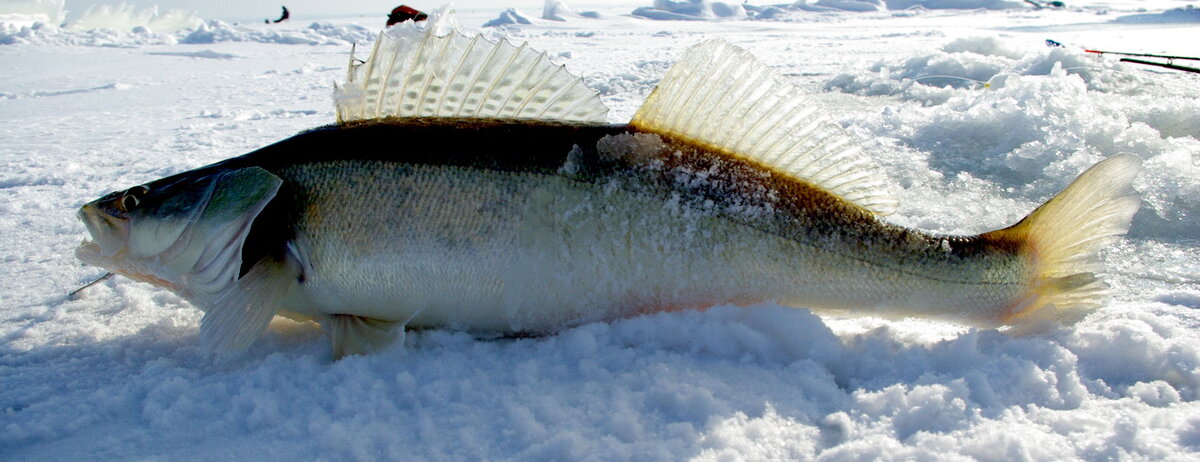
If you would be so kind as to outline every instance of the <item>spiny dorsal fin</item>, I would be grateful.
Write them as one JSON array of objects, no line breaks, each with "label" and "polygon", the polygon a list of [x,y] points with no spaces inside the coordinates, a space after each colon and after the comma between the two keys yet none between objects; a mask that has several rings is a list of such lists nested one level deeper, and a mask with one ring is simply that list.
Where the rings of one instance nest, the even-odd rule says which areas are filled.
[{"label": "spiny dorsal fin", "polygon": [[563,66],[553,64],[545,54],[504,41],[492,42],[478,35],[467,36],[455,31],[438,37],[433,26],[424,29],[406,21],[379,35],[367,60],[359,64],[351,64],[345,84],[335,94],[338,123],[387,117],[468,117],[593,122],[606,122],[607,110],[596,92],[586,87],[582,80],[568,73]]},{"label": "spiny dorsal fin", "polygon": [[886,177],[877,165],[863,154],[845,131],[825,118],[822,110],[809,99],[799,96],[802,92],[747,52],[721,41],[710,40],[691,47],[667,73],[630,122],[641,130],[692,140],[763,164],[775,170],[805,181],[877,214],[886,215],[894,212],[897,202],[887,189]]}]

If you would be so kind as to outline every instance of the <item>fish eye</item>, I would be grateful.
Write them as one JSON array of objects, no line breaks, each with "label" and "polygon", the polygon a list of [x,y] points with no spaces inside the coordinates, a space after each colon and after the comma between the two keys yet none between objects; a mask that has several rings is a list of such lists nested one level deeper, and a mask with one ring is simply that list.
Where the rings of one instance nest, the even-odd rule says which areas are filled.
[{"label": "fish eye", "polygon": [[131,210],[136,207],[140,204],[140,200],[135,195],[131,194],[127,194],[122,197],[120,202],[121,208],[127,211]]},{"label": "fish eye", "polygon": [[116,202],[116,207],[123,212],[128,212],[134,209],[140,205],[142,199],[138,196],[144,196],[149,192],[149,188],[144,185],[143,185],[128,189]]}]

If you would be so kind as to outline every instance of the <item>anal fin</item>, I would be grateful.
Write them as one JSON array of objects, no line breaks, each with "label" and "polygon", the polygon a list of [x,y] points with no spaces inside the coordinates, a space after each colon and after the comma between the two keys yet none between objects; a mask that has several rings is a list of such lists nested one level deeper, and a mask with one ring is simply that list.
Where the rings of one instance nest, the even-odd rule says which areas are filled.
[{"label": "anal fin", "polygon": [[404,338],[404,322],[396,321],[388,321],[347,314],[335,314],[330,317],[328,325],[332,338],[334,360],[350,355],[362,355],[382,351],[397,341]]}]

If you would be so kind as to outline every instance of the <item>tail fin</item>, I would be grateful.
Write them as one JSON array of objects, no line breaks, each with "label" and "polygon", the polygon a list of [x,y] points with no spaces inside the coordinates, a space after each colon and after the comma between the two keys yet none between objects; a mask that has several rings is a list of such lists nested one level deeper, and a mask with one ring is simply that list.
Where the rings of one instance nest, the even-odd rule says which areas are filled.
[{"label": "tail fin", "polygon": [[984,238],[1010,239],[1024,244],[1034,261],[1032,287],[1029,293],[1000,315],[1004,324],[1030,326],[1045,321],[1056,321],[1068,324],[1075,322],[1106,301],[1108,286],[1093,274],[1103,267],[1097,255],[1099,250],[1127,232],[1132,217],[1140,205],[1140,199],[1130,185],[1141,169],[1141,160],[1134,155],[1124,154],[1111,157],[1091,167],[1066,188],[1014,226],[984,234]]}]

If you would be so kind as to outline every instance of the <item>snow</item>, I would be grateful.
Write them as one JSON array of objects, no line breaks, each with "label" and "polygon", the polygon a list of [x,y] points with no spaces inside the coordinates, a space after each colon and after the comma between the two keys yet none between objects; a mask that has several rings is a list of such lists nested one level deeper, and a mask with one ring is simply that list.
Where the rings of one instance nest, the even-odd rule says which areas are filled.
[{"label": "snow", "polygon": [[741,5],[721,2],[714,2],[707,0],[655,0],[652,7],[642,7],[633,11],[632,15],[648,19],[659,20],[699,20],[722,19],[741,19],[747,17],[747,12]]},{"label": "snow", "polygon": [[6,23],[21,26],[28,26],[36,23],[61,24],[65,17],[64,0],[6,0],[0,4],[0,23]]},{"label": "snow", "polygon": [[68,28],[86,30],[104,28],[118,30],[131,30],[139,27],[162,32],[170,32],[194,28],[199,25],[201,21],[194,13],[181,10],[168,10],[160,14],[157,7],[136,11],[134,6],[123,3],[115,6],[103,4],[91,6],[83,16],[68,23]]},{"label": "snow", "polygon": [[[1114,300],[1074,327],[1023,337],[930,321],[827,317],[768,304],[664,313],[584,326],[541,338],[480,339],[449,330],[412,332],[404,345],[380,354],[331,362],[328,337],[313,325],[278,319],[249,351],[213,356],[198,347],[199,312],[168,292],[117,276],[68,300],[66,293],[104,274],[72,257],[85,231],[74,215],[78,207],[104,193],[211,163],[333,121],[332,86],[344,78],[351,43],[367,46],[382,26],[381,15],[237,24],[212,18],[187,30],[62,28],[62,18],[0,25],[0,195],[0,279],[0,460],[254,459],[258,460],[495,459],[767,459],[1194,460],[1200,452],[1200,167],[1200,96],[1195,75],[1121,62],[1114,56],[1084,53],[1082,48],[1198,56],[1197,23],[1184,2],[1115,0],[1095,6],[1069,4],[1066,9],[941,9],[930,6],[857,13],[784,7],[751,6],[744,20],[656,21],[629,15],[649,2],[577,7],[598,12],[595,18],[535,19],[485,31],[544,51],[603,95],[613,122],[625,122],[684,48],[707,38],[720,37],[752,52],[820,101],[888,171],[902,202],[891,222],[935,232],[974,233],[1013,224],[1099,158],[1133,152],[1146,161],[1136,186],[1145,199],[1128,237],[1104,253]],[[473,31],[502,13],[497,7],[461,11],[457,22]],[[1049,49],[1046,38],[1068,45]]]},{"label": "snow", "polygon": [[[533,23],[533,21],[523,13],[515,8],[509,8],[500,13],[500,15],[496,18],[483,24],[483,27],[492,27],[510,25],[528,25]],[[553,20],[561,20],[557,18]]]},{"label": "snow", "polygon": [[1175,8],[1160,12],[1135,14],[1125,15],[1117,18],[1113,21],[1118,23],[1145,24],[1200,23],[1200,10],[1191,5],[1186,5],[1185,7]]},{"label": "snow", "polygon": [[566,21],[570,18],[579,16],[567,5],[561,0],[546,0],[542,12],[542,19],[556,21]]}]

